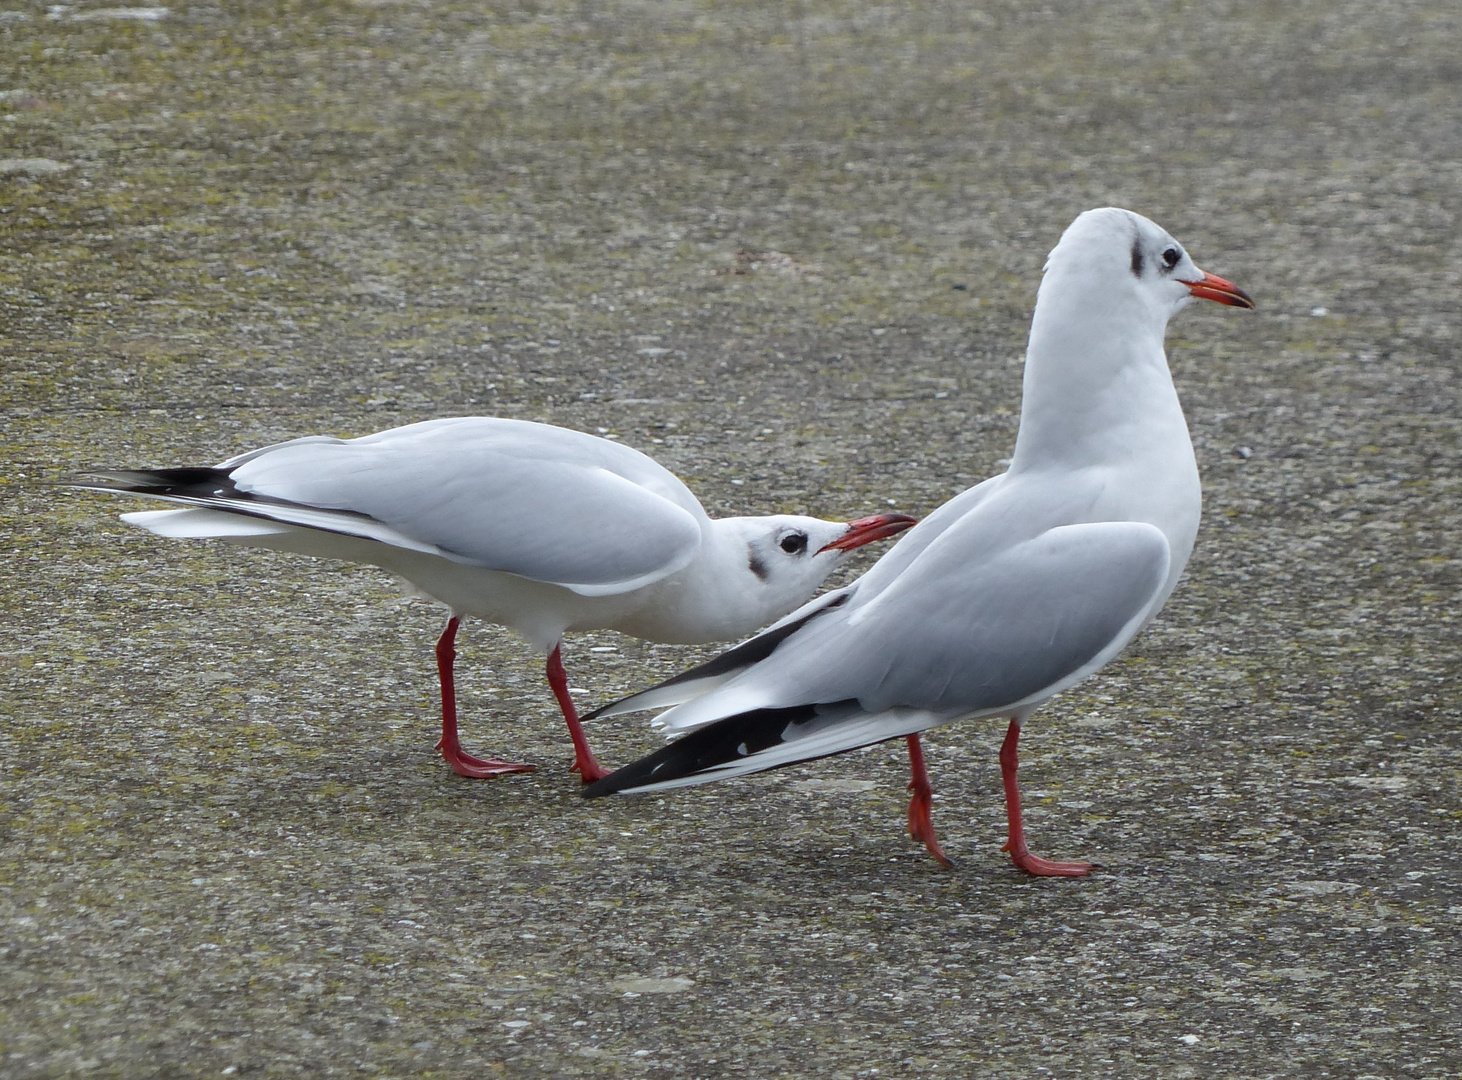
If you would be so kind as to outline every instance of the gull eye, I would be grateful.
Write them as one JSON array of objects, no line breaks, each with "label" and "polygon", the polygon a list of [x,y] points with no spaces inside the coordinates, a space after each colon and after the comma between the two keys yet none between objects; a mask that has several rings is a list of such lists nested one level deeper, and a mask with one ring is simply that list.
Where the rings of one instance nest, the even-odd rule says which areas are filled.
[{"label": "gull eye", "polygon": [[1180,260],[1182,256],[1180,250],[1175,247],[1169,247],[1162,253],[1161,257],[1165,270],[1171,270]]},{"label": "gull eye", "polygon": [[806,533],[792,532],[781,538],[779,545],[782,551],[788,554],[794,555],[803,553],[807,549],[808,539]]}]

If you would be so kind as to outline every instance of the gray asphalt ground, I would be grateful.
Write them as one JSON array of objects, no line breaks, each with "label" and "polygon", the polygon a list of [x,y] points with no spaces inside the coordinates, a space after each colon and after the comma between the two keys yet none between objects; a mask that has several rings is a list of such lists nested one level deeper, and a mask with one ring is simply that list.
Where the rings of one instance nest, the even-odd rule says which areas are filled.
[{"label": "gray asphalt ground", "polygon": [[[1454,2],[1112,3],[621,2],[172,4],[166,12],[0,1],[0,598],[0,1076],[39,1077],[1247,1077],[1441,1078],[1462,1076],[1462,841],[1458,309],[1462,272],[1462,10]],[[460,780],[437,759],[432,648],[442,614],[371,569],[152,538],[116,521],[126,501],[33,485],[90,466],[197,465],[296,434],[358,434],[434,416],[483,412],[613,433],[679,472],[714,512],[923,513],[1000,467],[1013,442],[1025,334],[1043,257],[1076,212],[1112,202],[1148,214],[1260,302],[1257,314],[1203,305],[1174,321],[1169,348],[1205,477],[1206,523],[1184,585],[1127,656],[1038,715],[1022,740],[1032,848],[1103,864],[1088,881],[1031,881],[1006,861],[994,722],[936,731],[927,741],[948,871],[903,834],[905,757],[898,743],[708,789],[585,803],[538,659],[508,635],[473,624],[460,642],[466,744],[542,763],[535,775],[491,782]],[[565,660],[587,706],[609,700],[709,654],[604,636],[571,639]],[[640,717],[591,731],[606,761],[620,764],[659,745]]]}]

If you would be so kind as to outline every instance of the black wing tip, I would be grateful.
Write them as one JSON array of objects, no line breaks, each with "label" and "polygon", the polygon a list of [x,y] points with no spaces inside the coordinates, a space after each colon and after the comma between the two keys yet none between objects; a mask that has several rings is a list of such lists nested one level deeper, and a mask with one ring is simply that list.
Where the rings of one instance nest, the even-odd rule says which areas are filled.
[{"label": "black wing tip", "polygon": [[787,741],[784,735],[791,726],[808,722],[822,715],[823,706],[809,704],[790,707],[757,709],[722,719],[693,731],[647,756],[624,766],[608,776],[584,788],[581,794],[586,798],[596,798],[648,785],[683,779],[764,751]]},{"label": "black wing tip", "polygon": [[642,758],[625,765],[609,775],[583,788],[581,794],[586,798],[599,798],[648,784],[677,779],[696,771],[703,756],[690,752],[683,744],[700,732],[692,733]]},{"label": "black wing tip", "polygon": [[109,491],[179,497],[198,496],[238,495],[228,471],[211,467],[183,467],[156,469],[96,469],[68,476],[53,482],[59,485]]},{"label": "black wing tip", "polygon": [[590,799],[599,798],[618,793],[630,784],[624,780],[624,773],[640,762],[636,762],[617,770],[609,775],[581,788],[580,794],[583,798]]}]

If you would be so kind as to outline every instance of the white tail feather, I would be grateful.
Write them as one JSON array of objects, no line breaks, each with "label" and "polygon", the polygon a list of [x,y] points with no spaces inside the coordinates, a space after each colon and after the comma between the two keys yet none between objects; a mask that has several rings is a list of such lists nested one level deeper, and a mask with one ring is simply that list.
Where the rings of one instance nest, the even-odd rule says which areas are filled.
[{"label": "white tail feather", "polygon": [[119,515],[122,521],[165,537],[187,538],[248,537],[285,534],[292,531],[289,526],[263,519],[206,509],[179,509],[171,510],[130,512]]}]

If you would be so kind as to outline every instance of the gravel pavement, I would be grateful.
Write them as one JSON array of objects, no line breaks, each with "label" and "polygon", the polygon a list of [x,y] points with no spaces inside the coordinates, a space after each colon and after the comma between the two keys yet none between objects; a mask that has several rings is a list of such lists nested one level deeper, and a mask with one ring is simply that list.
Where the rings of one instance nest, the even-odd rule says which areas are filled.
[{"label": "gravel pavement", "polygon": [[[1454,0],[1063,4],[806,0],[473,3],[390,0],[113,7],[0,0],[0,784],[0,1077],[470,1077],[1455,1078],[1462,1074],[1462,638],[1462,411],[1458,332],[1462,261],[1462,9]],[[946,871],[903,833],[906,759],[900,743],[672,796],[583,801],[539,660],[507,634],[470,623],[458,644],[465,744],[542,763],[533,776],[466,782],[436,758],[432,646],[443,615],[372,569],[154,538],[116,521],[126,501],[36,485],[89,466],[198,465],[297,434],[354,435],[434,416],[483,412],[612,433],[675,469],[714,512],[924,513],[1001,466],[1013,443],[1024,340],[1043,257],[1076,212],[1112,202],[1149,215],[1260,303],[1255,314],[1204,305],[1173,321],[1169,350],[1205,477],[1205,524],[1186,578],[1158,622],[1117,663],[1039,713],[1022,742],[1030,843],[1040,854],[1102,863],[1087,881],[1025,879],[1004,857],[997,722],[967,723],[927,738]],[[571,638],[565,663],[590,707],[709,655],[600,634]],[[623,763],[659,744],[640,717],[591,730],[606,762]]]}]

